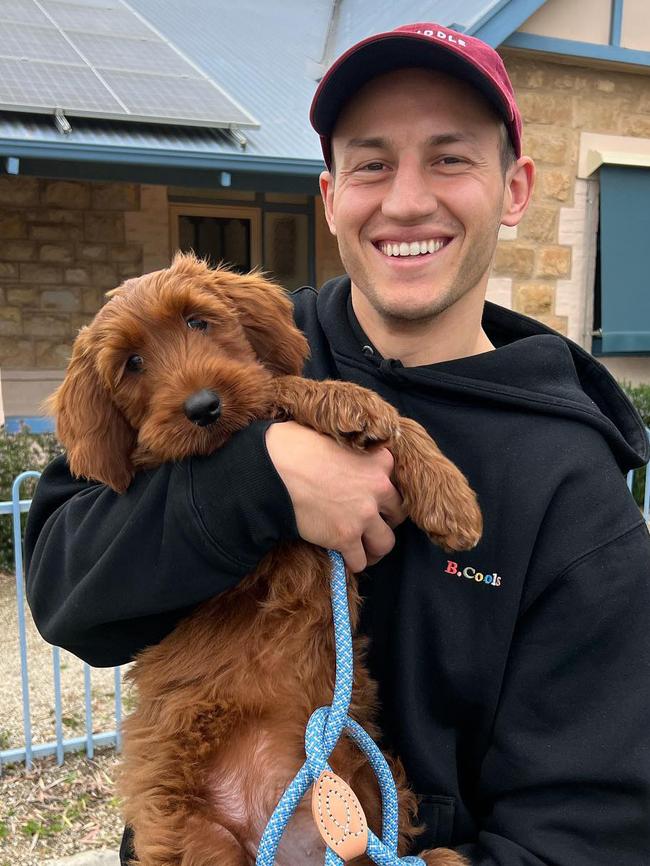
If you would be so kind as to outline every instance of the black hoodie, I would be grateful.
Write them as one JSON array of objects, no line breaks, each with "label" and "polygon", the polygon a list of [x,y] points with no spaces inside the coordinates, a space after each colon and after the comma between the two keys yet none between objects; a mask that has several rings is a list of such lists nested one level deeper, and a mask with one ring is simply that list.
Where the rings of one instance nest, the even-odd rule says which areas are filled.
[{"label": "black hoodie", "polygon": [[[417,848],[451,844],[478,866],[644,866],[650,863],[650,542],[645,524],[626,487],[623,472],[648,460],[648,441],[641,420],[607,371],[582,349],[534,321],[486,302],[483,326],[496,351],[428,366],[404,368],[399,361],[382,358],[359,327],[350,306],[348,278],[327,283],[318,295],[309,287],[294,293],[297,321],[309,338],[312,354],[305,373],[312,378],[343,378],[371,388],[425,426],[477,490],[485,521],[484,537],[474,550],[451,556],[436,548],[408,521],[398,528],[396,548],[362,577],[362,629],[371,637],[370,669],[379,683],[385,744],[401,755],[413,787],[423,798],[419,813],[428,826]],[[291,501],[264,448],[265,423],[259,422],[234,436],[219,453],[141,473],[121,497],[101,485],[72,480],[61,457],[48,467],[37,489],[27,527],[28,595],[37,625],[45,637],[97,665],[120,664],[165,635],[194,604],[236,584],[279,539],[297,536]]]}]

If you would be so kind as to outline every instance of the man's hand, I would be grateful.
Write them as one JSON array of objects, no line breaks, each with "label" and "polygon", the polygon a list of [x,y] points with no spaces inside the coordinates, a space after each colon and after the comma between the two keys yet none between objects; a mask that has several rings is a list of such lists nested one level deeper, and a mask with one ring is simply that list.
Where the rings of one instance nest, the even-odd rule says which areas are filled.
[{"label": "man's hand", "polygon": [[356,573],[377,562],[393,548],[395,540],[392,530],[405,519],[401,496],[391,481],[393,457],[385,447],[377,446],[362,453],[339,445],[331,438],[291,421],[275,423],[269,427],[266,436],[267,449],[275,467],[287,488],[293,504],[298,530],[302,538],[321,547],[339,550],[349,569]]}]

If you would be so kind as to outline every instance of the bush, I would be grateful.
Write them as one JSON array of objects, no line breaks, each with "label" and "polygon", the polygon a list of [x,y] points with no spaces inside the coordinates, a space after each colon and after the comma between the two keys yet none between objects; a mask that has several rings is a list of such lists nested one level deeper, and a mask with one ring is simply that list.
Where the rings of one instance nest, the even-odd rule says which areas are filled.
[{"label": "bush", "polygon": [[[29,470],[41,471],[62,450],[53,433],[41,434],[34,434],[25,430],[18,433],[12,434],[0,429],[0,501],[11,501],[13,480],[22,472]],[[1,516],[0,521],[0,570],[12,572],[14,568],[13,521],[9,516]],[[21,485],[20,498],[27,499],[32,496],[35,486],[35,479],[29,479]],[[23,532],[26,515],[21,517]]]},{"label": "bush", "polygon": [[646,427],[650,427],[650,385],[644,384],[634,386],[627,382],[621,382],[621,386],[640,414]]},{"label": "bush", "polygon": [[[650,385],[644,384],[634,386],[627,382],[621,382],[621,386],[638,411],[646,427],[650,428]],[[640,507],[643,507],[645,491],[645,482],[646,474],[644,470],[638,470],[634,473],[632,491],[635,500]]]}]

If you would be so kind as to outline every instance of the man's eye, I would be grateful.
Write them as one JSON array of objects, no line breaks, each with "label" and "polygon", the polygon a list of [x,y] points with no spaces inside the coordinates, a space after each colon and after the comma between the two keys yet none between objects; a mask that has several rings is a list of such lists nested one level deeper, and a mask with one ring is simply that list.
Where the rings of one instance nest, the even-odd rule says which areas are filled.
[{"label": "man's eye", "polygon": [[383,170],[384,164],[381,162],[377,161],[364,165],[362,168],[363,171],[369,171],[374,172]]},{"label": "man's eye", "polygon": [[130,356],[126,363],[125,367],[127,371],[132,372],[142,372],[144,367],[144,362],[142,356],[135,354]]},{"label": "man's eye", "polygon": [[203,319],[193,317],[186,320],[186,325],[192,330],[206,331],[208,325],[207,321]]}]

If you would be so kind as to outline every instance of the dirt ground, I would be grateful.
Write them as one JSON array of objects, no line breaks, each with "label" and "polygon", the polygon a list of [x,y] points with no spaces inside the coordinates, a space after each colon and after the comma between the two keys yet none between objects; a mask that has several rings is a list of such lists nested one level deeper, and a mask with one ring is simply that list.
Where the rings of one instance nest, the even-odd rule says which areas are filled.
[{"label": "dirt ground", "polygon": [[[93,848],[114,848],[119,845],[122,825],[114,784],[117,759],[113,750],[102,750],[91,760],[82,755],[66,754],[64,763],[60,768],[53,758],[38,760],[30,772],[21,764],[4,767],[0,779],[0,866],[33,866],[47,859],[66,856]],[[0,574],[0,750],[18,748],[24,744],[21,679],[15,583],[14,575]],[[54,695],[51,648],[41,639],[26,608],[32,737],[34,744],[54,741]],[[85,719],[83,664],[73,656],[61,651],[63,738],[85,735]],[[96,732],[114,730],[114,669],[93,669],[91,683],[92,728]],[[133,698],[126,687],[123,691],[123,710],[128,713]]]}]

